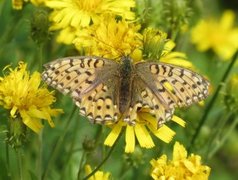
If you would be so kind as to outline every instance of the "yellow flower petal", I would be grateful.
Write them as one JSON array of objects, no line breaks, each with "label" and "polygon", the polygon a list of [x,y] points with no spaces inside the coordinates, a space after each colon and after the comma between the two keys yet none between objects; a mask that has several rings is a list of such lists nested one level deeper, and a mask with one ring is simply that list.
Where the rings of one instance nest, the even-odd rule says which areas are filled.
[{"label": "yellow flower petal", "polygon": [[194,69],[194,67],[192,63],[185,59],[187,59],[187,58],[185,54],[180,52],[171,52],[161,57],[160,60],[162,62],[173,64],[179,66],[181,66],[187,68]]},{"label": "yellow flower petal", "polygon": [[176,44],[171,40],[169,40],[165,43],[164,48],[162,54],[162,56],[168,54],[171,50],[172,52],[172,50],[175,46]]},{"label": "yellow flower petal", "polygon": [[171,120],[175,122],[180,125],[180,126],[185,127],[186,122],[182,119],[175,115],[174,114]]},{"label": "yellow flower petal", "polygon": [[169,128],[165,125],[164,125],[158,129],[157,128],[157,120],[149,113],[140,113],[139,116],[140,119],[141,117],[144,121],[148,121],[150,123],[147,126],[152,133],[157,137],[163,141],[167,143],[169,143],[172,139],[175,134],[175,132]]},{"label": "yellow flower petal", "polygon": [[221,27],[224,29],[228,29],[228,30],[232,28],[235,18],[235,14],[234,12],[230,10],[226,10],[223,14],[220,20]]},{"label": "yellow flower petal", "polygon": [[67,27],[63,29],[62,29],[57,37],[57,39],[56,39],[58,43],[63,43],[67,45],[73,44],[72,43],[76,36],[77,31],[76,28],[72,27]]},{"label": "yellow flower petal", "polygon": [[[88,176],[92,171],[91,166],[89,165],[85,165],[85,171]],[[92,176],[88,179],[90,180],[94,180],[94,177]]]},{"label": "yellow flower petal", "polygon": [[155,117],[151,114],[148,112],[150,111],[146,112],[142,111],[144,112],[138,112],[138,115],[139,121],[144,121],[144,122],[148,121],[153,127],[155,129],[157,129],[158,123],[158,122]]},{"label": "yellow flower petal", "polygon": [[173,161],[177,161],[182,160],[187,158],[187,152],[183,145],[179,144],[181,143],[176,142],[174,146],[173,155]]},{"label": "yellow flower petal", "polygon": [[122,127],[123,127],[121,122],[119,122],[113,126],[112,130],[105,140],[104,143],[104,144],[108,146],[112,146],[115,142],[119,135],[122,129]]},{"label": "yellow flower petal", "polygon": [[134,61],[135,62],[141,61],[142,59],[143,54],[142,56],[142,50],[138,49],[135,49],[132,53],[131,55],[130,53],[130,56]]},{"label": "yellow flower petal", "polygon": [[17,106],[13,106],[13,107],[10,112],[10,114],[14,119],[16,116],[15,114],[17,110],[18,109]]},{"label": "yellow flower petal", "polygon": [[125,142],[126,140],[125,152],[128,153],[134,152],[135,146],[135,138],[134,127],[132,126],[127,126],[126,129],[126,133],[125,138],[126,138]]},{"label": "yellow flower petal", "polygon": [[169,143],[172,139],[176,133],[167,126],[165,125],[163,125],[163,126],[156,130],[150,126],[148,126],[154,135],[163,141],[167,143]]},{"label": "yellow flower petal", "polygon": [[171,92],[175,91],[174,90],[173,86],[168,82],[166,82],[163,84],[165,88]]},{"label": "yellow flower petal", "polygon": [[135,129],[135,133],[138,141],[141,147],[150,148],[154,147],[155,146],[153,141],[150,135],[145,127],[145,126],[138,124],[136,124],[134,128]]},{"label": "yellow flower petal", "polygon": [[202,99],[202,101],[200,101],[199,100],[198,105],[203,106],[205,105],[205,103]]},{"label": "yellow flower petal", "polygon": [[[91,180],[109,180],[110,177],[110,173],[106,172],[107,173],[100,171],[95,171],[97,172],[88,179]],[[86,175],[89,175],[92,171],[91,166],[87,164],[86,166],[85,164],[85,169]]]},{"label": "yellow flower petal", "polygon": [[192,174],[196,173],[196,169],[194,165],[191,161],[187,160],[184,160],[183,163],[186,168],[192,173],[194,173]]},{"label": "yellow flower petal", "polygon": [[46,119],[50,118],[49,114],[48,114],[44,112],[43,112],[35,107],[30,107],[28,113],[31,117],[42,119]]},{"label": "yellow flower petal", "polygon": [[39,133],[43,126],[40,121],[29,116],[26,111],[20,111],[20,114],[22,118],[23,123],[35,132],[38,133]]},{"label": "yellow flower petal", "polygon": [[[52,128],[53,127],[55,126],[53,120],[52,122],[51,116],[52,114],[48,112],[48,110],[43,108],[43,109],[40,110],[35,107],[31,107],[30,109],[29,107],[28,113],[30,116],[35,118],[48,120],[48,122]],[[58,113],[57,111],[57,115],[59,113],[63,113],[63,111],[59,111]]]}]

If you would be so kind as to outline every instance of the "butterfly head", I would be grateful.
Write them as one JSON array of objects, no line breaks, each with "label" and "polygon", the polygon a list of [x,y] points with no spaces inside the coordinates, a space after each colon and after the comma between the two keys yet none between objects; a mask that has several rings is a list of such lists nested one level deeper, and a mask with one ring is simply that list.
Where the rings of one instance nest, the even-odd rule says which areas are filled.
[{"label": "butterfly head", "polygon": [[129,63],[127,64],[132,63],[133,63],[133,59],[131,58],[127,55],[128,56],[122,56],[121,61],[121,62],[125,64],[125,63]]},{"label": "butterfly head", "polygon": [[131,73],[133,69],[133,61],[129,56],[125,56],[121,58],[121,74],[125,76],[128,76],[130,73],[131,75]]}]

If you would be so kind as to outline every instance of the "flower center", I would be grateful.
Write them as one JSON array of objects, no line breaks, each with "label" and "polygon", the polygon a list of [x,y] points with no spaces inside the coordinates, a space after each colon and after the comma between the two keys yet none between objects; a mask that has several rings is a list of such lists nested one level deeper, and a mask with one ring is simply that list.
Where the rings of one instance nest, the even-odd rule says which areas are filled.
[{"label": "flower center", "polygon": [[80,9],[84,11],[93,11],[101,4],[102,0],[77,0],[76,2]]}]

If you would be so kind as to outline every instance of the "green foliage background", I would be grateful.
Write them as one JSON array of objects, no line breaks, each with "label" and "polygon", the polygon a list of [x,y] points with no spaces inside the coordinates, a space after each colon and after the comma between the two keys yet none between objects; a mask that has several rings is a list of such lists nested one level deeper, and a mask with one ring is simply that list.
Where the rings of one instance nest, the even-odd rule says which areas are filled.
[{"label": "green foliage background", "polygon": [[[93,125],[83,117],[78,115],[78,111],[70,98],[56,92],[57,102],[54,107],[63,109],[65,113],[54,120],[56,127],[52,129],[46,123],[43,132],[39,136],[29,130],[27,137],[27,143],[18,150],[22,160],[24,179],[57,179],[76,179],[80,162],[89,164],[95,168],[106,155],[109,149],[102,144],[110,129],[97,125]],[[167,123],[177,133],[170,145],[159,140],[154,138],[156,147],[148,150],[137,147],[133,154],[124,154],[124,137],[121,138],[108,160],[101,169],[112,173],[113,179],[151,179],[149,174],[151,166],[149,162],[152,158],[156,158],[165,153],[171,157],[172,148],[175,141],[179,141],[188,147],[198,124],[221,79],[231,61],[222,61],[211,51],[203,53],[197,51],[190,41],[189,31],[179,35],[176,27],[170,20],[174,11],[170,9],[165,10],[165,1],[140,1],[137,11],[143,20],[144,25],[148,24],[162,29],[170,34],[177,44],[176,51],[185,52],[190,60],[197,68],[199,72],[210,79],[212,87],[211,94],[205,103],[205,108],[196,105],[176,112],[178,116],[187,121],[186,128],[179,127],[173,123]],[[60,57],[70,56],[79,54],[73,47],[55,43],[56,33],[46,31],[49,25],[47,19],[48,10],[36,7],[29,3],[24,6],[23,10],[17,11],[12,9],[10,0],[0,0],[0,70],[10,64],[15,68],[20,60],[28,63],[28,69],[32,72],[37,71],[42,72],[42,64]],[[230,85],[226,82],[219,94],[199,135],[196,140],[191,152],[201,155],[204,163],[211,167],[211,174],[210,179],[219,180],[235,180],[238,176],[238,156],[237,105],[234,101],[237,91],[227,93]],[[193,1],[186,1],[190,7],[182,13],[189,29],[202,17],[211,16],[220,16],[225,9],[232,9],[238,15],[238,4],[236,0],[226,1],[197,0]],[[17,163],[17,152],[5,144],[8,114],[5,109],[0,108],[0,180],[19,179],[19,167]],[[230,74],[238,74],[237,62],[232,69]],[[8,151],[10,159],[8,169],[6,155]],[[179,0],[170,0],[175,7]],[[85,176],[84,170],[80,173]],[[85,158],[81,161],[83,153]],[[238,16],[235,21],[237,25]]]}]

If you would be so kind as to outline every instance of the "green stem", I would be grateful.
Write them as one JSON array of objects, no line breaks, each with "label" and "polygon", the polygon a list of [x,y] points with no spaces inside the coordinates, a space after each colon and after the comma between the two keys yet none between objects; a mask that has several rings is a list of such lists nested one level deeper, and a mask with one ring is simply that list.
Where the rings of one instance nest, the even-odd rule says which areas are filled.
[{"label": "green stem", "polygon": [[65,163],[63,165],[62,169],[62,173],[60,179],[61,180],[68,179],[64,176],[68,176],[66,175],[65,174],[65,169],[67,165],[70,160],[70,159],[75,152],[82,151],[82,149],[78,149],[78,150],[76,149],[74,153],[74,148],[76,144],[77,131],[78,133],[80,123],[77,122],[79,121],[75,121],[75,125],[73,126],[74,128],[72,133],[72,137],[71,142],[69,146],[69,150],[66,154]]},{"label": "green stem", "polygon": [[190,151],[192,147],[195,143],[195,141],[198,136],[200,132],[202,127],[207,119],[207,117],[215,102],[223,86],[223,85],[226,81],[229,74],[237,59],[238,54],[238,50],[233,57],[233,58],[225,72],[212,98],[208,104],[207,103],[206,109],[201,119],[197,128],[196,127],[195,133],[192,138],[190,145],[188,149],[188,151]]},{"label": "green stem", "polygon": [[38,54],[39,58],[38,56],[39,60],[38,58],[39,64],[38,70],[41,71],[42,70],[43,62],[43,47],[44,47],[43,43],[41,43],[38,45],[39,53],[38,51],[39,56]]},{"label": "green stem", "polygon": [[124,180],[126,177],[128,170],[130,170],[130,167],[125,163],[123,163],[121,167],[121,169],[119,174],[121,175],[120,178],[122,180]]},{"label": "green stem", "polygon": [[175,42],[179,32],[179,29],[177,28],[175,29],[174,27],[171,31],[171,39]]},{"label": "green stem", "polygon": [[10,166],[9,152],[9,146],[6,142],[6,163],[7,171],[7,175],[9,178],[10,179],[11,179]]},{"label": "green stem", "polygon": [[95,169],[89,174],[85,177],[84,176],[83,180],[87,180],[88,179],[93,175],[100,169],[103,164],[104,166],[104,164],[108,159],[112,153],[114,149],[122,134],[121,132],[119,136],[113,145],[110,149],[107,155]]},{"label": "green stem", "polygon": [[10,133],[10,123],[7,123],[7,134],[6,132],[7,137],[6,150],[6,164],[8,177],[11,177],[10,168],[10,163],[9,148],[9,142],[8,144]]},{"label": "green stem", "polygon": [[229,137],[231,133],[235,128],[238,123],[238,118],[236,118],[233,122],[228,130],[225,134],[220,141],[220,143],[212,149],[208,156],[208,158],[211,158],[217,151],[224,143],[228,138]]},{"label": "green stem", "polygon": [[23,180],[23,171],[22,164],[21,153],[19,152],[20,150],[19,149],[15,149],[17,161],[19,172],[19,180]]},{"label": "green stem", "polygon": [[207,146],[206,146],[207,148],[206,153],[205,160],[208,159],[208,154],[210,154],[211,150],[216,146],[216,142],[219,141],[219,138],[222,133],[227,122],[233,115],[233,112],[229,112],[231,113],[226,113],[222,116],[219,117],[218,121],[217,121],[212,125],[213,129],[211,132],[210,136],[209,134],[209,138],[206,142]]},{"label": "green stem", "polygon": [[78,171],[77,179],[80,180],[80,176],[82,169],[84,159],[86,154],[84,150],[81,157],[79,168]]},{"label": "green stem", "polygon": [[46,168],[43,174],[42,180],[47,179],[47,176],[50,169],[52,169],[51,167],[59,151],[59,149],[61,146],[63,142],[65,136],[68,130],[69,126],[72,121],[71,120],[73,116],[76,109],[76,106],[74,106],[74,108],[71,113],[67,121],[63,132],[60,137],[59,137],[57,142],[50,156],[50,158],[46,166]]},{"label": "green stem", "polygon": [[39,153],[38,160],[37,168],[38,174],[38,180],[41,180],[42,170],[42,154],[43,150],[42,147],[43,135],[43,131],[41,131],[38,137],[39,152],[37,153]]}]

